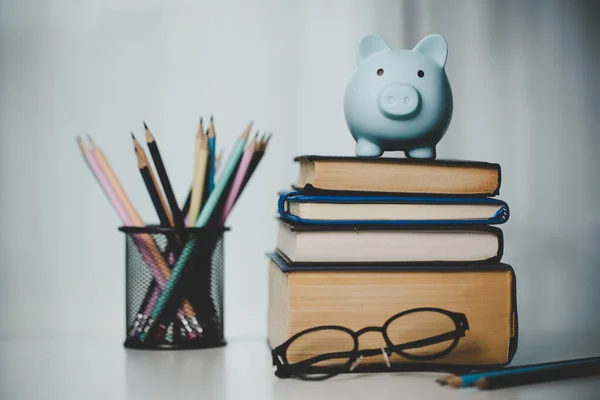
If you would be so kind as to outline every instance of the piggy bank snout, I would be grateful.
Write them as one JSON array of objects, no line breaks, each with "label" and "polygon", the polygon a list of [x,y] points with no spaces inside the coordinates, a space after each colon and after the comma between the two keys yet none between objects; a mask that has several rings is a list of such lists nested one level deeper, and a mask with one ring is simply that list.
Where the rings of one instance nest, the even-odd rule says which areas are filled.
[{"label": "piggy bank snout", "polygon": [[380,111],[387,117],[393,119],[405,119],[410,118],[418,113],[420,106],[420,95],[417,89],[412,85],[400,83],[392,83],[382,88],[379,94],[379,99],[378,103]]}]

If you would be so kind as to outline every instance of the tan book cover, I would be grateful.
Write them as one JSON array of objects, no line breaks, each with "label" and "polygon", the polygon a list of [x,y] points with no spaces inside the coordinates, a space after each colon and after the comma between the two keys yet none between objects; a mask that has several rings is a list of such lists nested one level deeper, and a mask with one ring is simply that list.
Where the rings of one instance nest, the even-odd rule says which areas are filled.
[{"label": "tan book cover", "polygon": [[496,196],[499,192],[501,177],[501,172],[499,164],[471,161],[437,160],[424,160],[397,158],[372,158],[317,156],[300,156],[295,159],[300,165],[299,177],[295,187],[307,190],[314,189],[338,191],[353,191],[395,193]]},{"label": "tan book cover", "polygon": [[[464,314],[467,318],[469,329],[453,351],[431,363],[471,365],[495,365],[508,363],[515,352],[517,326],[515,293],[516,287],[514,272],[509,266],[502,264],[492,266],[454,267],[450,270],[432,267],[408,268],[393,270],[352,270],[311,268],[307,270],[298,268],[289,273],[280,270],[281,260],[273,257],[269,267],[269,301],[268,336],[270,347],[275,348],[300,331],[320,325],[339,325],[356,331],[367,326],[382,326],[388,318],[400,312],[421,307],[433,307]],[[290,347],[287,355],[290,364],[324,353],[342,350],[348,346],[347,339],[332,335],[314,333],[310,338]],[[399,321],[393,333],[395,343],[403,343],[432,336],[440,329],[447,329],[426,313]],[[380,332],[368,332],[359,337],[359,349],[375,349],[387,346]],[[413,350],[419,355],[439,351],[445,343]],[[381,355],[363,359],[362,364],[384,364],[384,359]],[[392,353],[389,360],[393,363],[403,363],[411,361]]]}]

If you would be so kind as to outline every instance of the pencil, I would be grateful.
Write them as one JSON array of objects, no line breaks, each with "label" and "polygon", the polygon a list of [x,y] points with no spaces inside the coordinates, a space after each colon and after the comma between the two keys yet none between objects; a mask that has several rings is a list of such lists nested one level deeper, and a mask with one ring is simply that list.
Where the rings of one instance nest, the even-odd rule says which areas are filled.
[{"label": "pencil", "polygon": [[145,158],[141,156],[140,152],[136,151],[137,160],[139,169],[151,199],[160,221],[162,226],[168,226],[169,222],[164,208],[162,207],[157,189],[153,182],[149,171],[149,167]]},{"label": "pencil", "polygon": [[[103,151],[92,141],[93,150],[89,152],[80,137],[77,141],[86,161],[92,170],[105,193],[115,208],[124,226],[144,226],[142,219],[130,200],[105,156]],[[160,250],[150,235],[144,234],[140,234],[135,236],[140,253],[148,266],[160,288],[164,287],[166,280],[170,274],[170,270],[162,256]],[[195,311],[188,302],[184,302],[183,306],[183,310],[186,316],[195,322]]]},{"label": "pencil", "polygon": [[170,181],[155,139],[144,121],[144,125],[146,136],[147,145],[151,155],[164,192],[168,202],[173,219],[176,228],[184,228],[184,223]]},{"label": "pencil", "polygon": [[133,133],[131,133],[134,145],[135,152],[137,157],[143,158],[144,162],[147,166],[148,175],[152,184],[156,191],[158,198],[158,208],[156,203],[155,205],[156,211],[159,217],[162,226],[174,227],[174,222],[172,216],[170,212],[160,189],[160,187],[151,168],[147,157],[143,149],[135,137]]},{"label": "pencil", "polygon": [[96,145],[92,138],[88,134],[88,140],[90,143],[90,151],[97,161],[100,168],[103,171],[119,200],[123,205],[127,214],[131,217],[132,223],[135,226],[143,226],[144,224],[139,214],[133,205],[119,181],[100,147]]},{"label": "pencil", "polygon": [[[192,189],[191,186],[189,190],[181,212],[183,216],[187,219],[187,216],[189,211],[191,200]],[[187,227],[187,222],[186,225]]]},{"label": "pencil", "polygon": [[[206,204],[196,222],[195,227],[204,227],[209,220],[214,210],[222,196],[229,182],[232,178],[236,168],[243,154],[245,145],[252,125],[252,122],[237,140],[228,159],[223,167],[221,177],[216,183],[214,190],[210,195]],[[189,258],[193,252],[196,245],[196,241],[190,239],[187,243],[181,253],[161,294],[152,311],[151,318],[156,321],[160,316],[178,282],[179,278],[182,274]],[[147,338],[147,331],[140,337],[142,341]]]},{"label": "pencil", "polygon": [[81,137],[77,137],[76,140],[87,164],[92,171],[100,185],[102,189],[124,225],[131,225],[131,221],[122,203],[119,199],[115,191],[110,184],[106,176],[102,171],[92,152],[88,150],[88,149]]},{"label": "pencil", "polygon": [[[248,173],[245,177],[240,193],[245,187],[264,155],[271,137],[271,134],[267,135],[265,134],[261,139],[258,144],[255,157],[253,157]],[[239,198],[239,193],[238,196]]]},{"label": "pencil", "polygon": [[216,134],[214,126],[213,116],[211,114],[210,122],[207,135],[208,137],[209,159],[208,164],[209,168],[208,177],[208,193],[212,192],[214,185],[215,172],[216,150]]},{"label": "pencil", "polygon": [[223,195],[227,187],[235,174],[241,159],[244,153],[245,146],[252,127],[252,122],[249,125],[235,143],[230,155],[224,166],[220,178],[214,188],[196,222],[196,227],[203,227],[207,224]]},{"label": "pencil", "polygon": [[232,184],[231,189],[228,194],[226,199],[221,218],[221,224],[223,225],[241,191],[242,185],[249,170],[249,168],[256,153],[257,139],[253,138],[249,143],[243,154]]},{"label": "pencil", "polygon": [[[101,171],[108,181],[109,185],[114,191],[118,199],[124,206],[126,213],[124,225],[128,225],[141,227],[146,226],[122,186],[115,173],[100,147],[95,144],[90,137],[89,139],[92,145],[92,154],[98,164]],[[149,250],[154,256],[155,261],[163,276],[168,276],[169,272],[169,268],[160,254],[160,251],[153,240],[147,235],[138,235],[143,238]]]},{"label": "pencil", "polygon": [[194,226],[195,222],[200,211],[205,185],[207,166],[209,155],[208,153],[207,138],[203,133],[197,142],[196,163],[194,171],[194,179],[193,181],[190,208],[187,221],[188,226]]},{"label": "pencil", "polygon": [[[130,226],[144,226],[143,222],[139,214],[133,205],[109,163],[100,147],[96,145],[92,138],[88,134],[88,139],[91,145],[89,151],[91,155],[96,161],[100,170],[100,175],[104,175],[115,194],[118,200],[123,206],[125,212],[121,218],[124,224],[126,220]],[[138,248],[154,276],[158,276],[164,287],[165,278],[160,268],[157,264],[156,257],[161,258],[158,248],[151,238],[146,235],[137,235],[137,239],[139,239]],[[148,291],[147,298],[142,304],[146,304],[146,311],[137,314],[145,315],[149,314],[147,309],[149,305],[155,303],[152,299],[157,298],[160,291],[156,277]],[[164,269],[168,268],[165,263]],[[140,324],[139,328],[143,327]],[[156,255],[154,258],[152,254]]]},{"label": "pencil", "polygon": [[443,380],[449,386],[456,388],[469,387],[474,385],[479,379],[507,375],[524,372],[545,370],[564,366],[587,365],[595,363],[600,363],[600,357],[592,357],[590,358],[576,359],[538,364],[533,364],[520,366],[508,367],[498,370],[484,371],[467,374],[444,377],[437,381]]},{"label": "pencil", "polygon": [[503,375],[483,377],[476,381],[475,384],[479,389],[486,390],[516,386],[528,384],[546,382],[600,374],[600,361],[587,361],[589,362],[579,363],[574,365],[568,364],[559,365],[538,369],[533,369],[525,371],[516,371]]},{"label": "pencil", "polygon": [[[233,207],[236,203],[247,184],[261,160],[264,155],[270,136],[265,134],[257,143],[255,153],[252,158],[247,172],[244,177],[241,187],[236,196],[234,200]],[[224,224],[228,216],[228,212],[227,214],[222,214],[222,224]],[[228,211],[231,212],[231,207]],[[258,137],[258,131],[257,134]]]},{"label": "pencil", "polygon": [[[192,183],[192,187],[196,175],[196,164],[198,156],[199,146],[199,142],[203,134],[203,120],[201,116],[200,120],[196,136],[195,135],[194,150],[194,158]],[[182,214],[184,217],[186,222],[186,226],[188,225],[187,223],[191,201],[192,192],[192,188],[190,186],[186,200],[182,209]]]}]

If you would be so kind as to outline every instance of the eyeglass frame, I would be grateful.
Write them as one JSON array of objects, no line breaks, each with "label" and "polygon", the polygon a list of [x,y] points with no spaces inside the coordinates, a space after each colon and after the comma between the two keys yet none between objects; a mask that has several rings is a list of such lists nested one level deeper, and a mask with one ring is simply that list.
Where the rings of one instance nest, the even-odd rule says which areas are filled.
[{"label": "eyeglass frame", "polygon": [[[281,378],[298,377],[305,380],[323,380],[344,373],[351,372],[358,364],[362,358],[382,354],[388,368],[392,367],[388,357],[393,353],[412,361],[430,361],[444,357],[456,348],[460,339],[465,336],[469,327],[467,318],[465,314],[434,307],[421,307],[403,311],[392,316],[381,326],[368,326],[355,331],[346,327],[337,325],[325,325],[309,328],[297,333],[280,345],[272,349],[272,363],[276,368],[275,375]],[[394,345],[387,334],[388,327],[399,318],[418,312],[435,312],[445,315],[451,319],[455,326],[455,330],[427,338],[405,343]],[[292,343],[301,336],[321,330],[337,330],[346,333],[353,338],[353,350],[342,352],[325,353],[291,364],[287,358],[287,352]],[[366,332],[380,332],[386,344],[385,348],[359,350],[359,337]],[[449,347],[438,353],[431,355],[415,355],[404,352],[403,349],[423,347],[448,341],[453,340]],[[314,364],[330,359],[344,358],[348,355],[348,361],[340,366],[315,367]],[[307,364],[306,371],[311,368],[320,368],[324,372],[314,372],[320,377],[308,377],[309,372],[305,372],[297,369]],[[324,371],[334,369],[339,371],[328,373]]]}]

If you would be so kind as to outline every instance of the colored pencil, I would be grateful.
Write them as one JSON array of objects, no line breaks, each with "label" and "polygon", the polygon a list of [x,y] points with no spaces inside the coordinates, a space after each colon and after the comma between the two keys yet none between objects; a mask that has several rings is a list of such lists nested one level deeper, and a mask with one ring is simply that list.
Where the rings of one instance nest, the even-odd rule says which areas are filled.
[{"label": "colored pencil", "polygon": [[[115,174],[100,148],[93,143],[93,151],[88,151],[80,137],[77,140],[83,155],[90,168],[100,184],[103,190],[116,210],[122,222],[126,226],[144,226],[143,222],[139,214],[132,204]],[[136,243],[144,260],[149,267],[154,278],[160,287],[164,287],[166,280],[170,274],[170,270],[161,255],[159,248],[149,235],[145,234],[135,235]],[[195,313],[189,302],[184,302],[183,310],[188,318],[195,318]],[[131,210],[129,214],[127,210]]]},{"label": "colored pencil", "polygon": [[[243,154],[245,145],[252,125],[252,122],[237,140],[226,163],[223,167],[221,177],[217,182],[214,189],[211,193],[206,204],[196,222],[195,227],[204,227],[209,220],[214,210],[222,196],[225,189],[234,174],[236,168]],[[181,275],[196,245],[195,240],[190,240],[185,246],[181,253],[161,294],[152,311],[151,318],[155,321],[159,319],[176,286]],[[147,337],[147,331],[139,337],[144,341]]]},{"label": "colored pencil", "polygon": [[221,176],[210,195],[205,206],[199,216],[196,222],[196,227],[204,227],[210,219],[214,210],[217,206],[222,197],[224,192],[234,175],[244,153],[245,146],[252,127],[252,122],[249,125],[236,142],[223,168]]},{"label": "colored pencil", "polygon": [[456,388],[469,387],[474,385],[480,378],[487,378],[525,372],[537,371],[559,367],[581,365],[600,364],[600,357],[592,357],[590,358],[576,359],[538,364],[533,364],[520,366],[508,367],[498,370],[484,371],[460,375],[449,375],[438,380],[438,383],[444,384]]},{"label": "colored pencil", "polygon": [[194,226],[195,222],[200,211],[205,185],[207,167],[209,156],[207,142],[207,138],[204,134],[200,134],[200,138],[197,142],[196,160],[193,178],[192,192],[191,199],[190,210],[188,214],[187,223],[188,226]]},{"label": "colored pencil", "polygon": [[147,166],[148,176],[149,177],[153,187],[155,188],[158,198],[158,208],[155,203],[155,208],[160,220],[162,226],[173,227],[174,223],[173,219],[165,200],[160,189],[160,187],[152,170],[149,162],[145,152],[135,137],[133,133],[131,133],[132,139],[134,144],[134,148],[136,155],[139,154],[139,157],[143,158],[144,162]]},{"label": "colored pencil", "polygon": [[[131,202],[119,181],[100,147],[96,145],[92,138],[88,136],[90,144],[90,156],[94,158],[99,168],[99,176],[105,176],[110,187],[107,191],[113,190],[118,202],[122,204],[125,212],[122,216],[122,221],[125,225],[140,226],[144,225],[139,214]],[[158,276],[164,285],[165,279],[160,269],[157,265],[156,257],[152,257],[152,253],[162,258],[157,246],[148,235],[136,235],[137,246],[142,256],[148,265],[154,276]],[[156,299],[161,291],[155,278],[145,297],[135,322],[140,324],[134,328],[142,328],[141,322],[144,315],[149,315],[148,308],[154,304]],[[155,252],[151,251],[155,246]],[[149,244],[150,240],[154,246]],[[79,146],[83,145],[81,141]],[[165,269],[169,267],[164,265]],[[141,311],[143,307],[145,311]]]},{"label": "colored pencil", "polygon": [[[194,148],[194,159],[192,185],[194,180],[196,167],[196,161],[198,157],[199,145],[199,141],[203,132],[203,121],[201,116],[198,129],[195,137]],[[191,186],[189,190],[184,204],[182,208],[182,214],[185,219],[187,227],[187,221],[191,202],[192,190]]]},{"label": "colored pencil", "polygon": [[600,361],[590,361],[582,363],[558,365],[551,367],[522,371],[518,370],[508,374],[495,376],[490,376],[481,378],[475,382],[475,386],[483,390],[511,387],[515,386],[560,380],[595,375],[600,374]]},{"label": "colored pencil", "polygon": [[157,213],[162,226],[168,226],[169,222],[168,218],[164,209],[161,204],[158,191],[154,184],[150,175],[149,168],[145,159],[136,151],[138,166],[140,172],[142,176],[146,187]]},{"label": "colored pencil", "polygon": [[249,168],[256,153],[257,139],[255,136],[248,144],[244,152],[232,183],[231,189],[228,194],[226,199],[221,218],[221,225],[224,225],[226,218],[231,211],[235,202],[239,195],[242,188],[242,185],[249,170]]},{"label": "colored pencil", "polygon": [[215,172],[216,150],[216,134],[214,126],[213,116],[211,114],[210,122],[207,135],[208,137],[209,159],[208,164],[209,169],[208,176],[208,193],[212,192],[214,186]]},{"label": "colored pencil", "polygon": [[108,198],[111,204],[124,225],[131,225],[130,219],[123,205],[119,199],[116,193],[110,184],[106,176],[102,171],[97,161],[93,155],[88,149],[81,137],[77,137],[77,141],[83,156],[99,183],[105,194]]},{"label": "colored pencil", "polygon": [[92,154],[97,161],[100,168],[103,171],[119,200],[123,205],[127,214],[129,214],[131,221],[134,226],[145,226],[139,214],[133,205],[105,156],[104,152],[96,144],[90,136],[88,136],[88,140],[90,143],[90,150]]},{"label": "colored pencil", "polygon": [[[131,202],[117,177],[101,149],[92,141],[93,148],[92,155],[97,162],[100,170],[100,176],[104,175],[108,181],[108,186],[114,191],[118,201],[123,204],[126,211],[122,219],[124,225],[143,227],[145,225],[139,214]],[[164,287],[164,279],[169,275],[169,268],[162,257],[156,243],[147,235],[137,235],[143,239],[155,261],[154,263],[161,272],[159,282],[162,280]]]},{"label": "colored pencil", "polygon": [[[271,137],[271,134],[267,135],[264,135],[259,142],[256,150],[256,154],[253,158],[248,173],[245,177],[240,194],[243,190],[247,184],[250,178],[253,174],[258,165],[262,159],[266,151],[266,149]],[[239,199],[239,193],[238,196]]]},{"label": "colored pencil", "polygon": [[173,219],[175,228],[183,228],[184,224],[182,216],[167,173],[157,144],[155,139],[144,121],[144,125],[146,136],[147,145],[152,158],[163,189],[168,202]]}]

